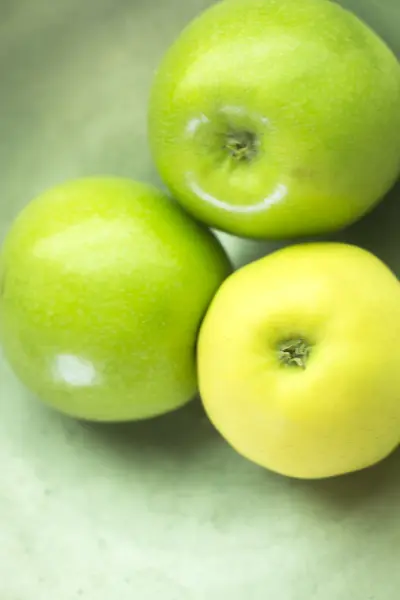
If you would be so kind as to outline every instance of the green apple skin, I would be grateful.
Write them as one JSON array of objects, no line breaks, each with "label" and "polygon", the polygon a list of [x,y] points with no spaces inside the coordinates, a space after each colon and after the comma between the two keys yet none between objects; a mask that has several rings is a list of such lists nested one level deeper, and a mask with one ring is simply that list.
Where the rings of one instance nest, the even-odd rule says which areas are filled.
[{"label": "green apple skin", "polygon": [[396,181],[400,168],[400,66],[394,54],[372,30],[355,16],[338,5],[325,0],[227,0],[213,6],[192,22],[170,48],[157,71],[152,89],[149,113],[149,133],[153,156],[161,177],[180,202],[199,219],[216,228],[245,237],[273,239],[334,231],[354,222],[373,207]]},{"label": "green apple skin", "polygon": [[149,418],[178,408],[191,399],[197,388],[195,346],[200,323],[216,290],[231,270],[228,258],[214,235],[191,218],[181,207],[155,188],[125,179],[96,177],[71,181],[49,190],[28,205],[17,218],[6,239],[0,259],[1,294],[0,307],[0,332],[4,352],[17,376],[45,402],[64,413],[78,418],[102,421],[121,421]]}]

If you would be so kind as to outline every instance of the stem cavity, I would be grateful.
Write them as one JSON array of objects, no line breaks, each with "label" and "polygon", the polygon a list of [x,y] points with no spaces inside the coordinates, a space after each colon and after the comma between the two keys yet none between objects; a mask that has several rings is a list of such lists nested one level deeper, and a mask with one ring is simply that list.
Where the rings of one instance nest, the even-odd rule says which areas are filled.
[{"label": "stem cavity", "polygon": [[299,367],[305,370],[311,350],[311,346],[302,338],[294,338],[282,342],[278,347],[278,357],[281,364],[290,367]]},{"label": "stem cavity", "polygon": [[226,136],[224,147],[227,150],[231,157],[238,161],[250,161],[257,154],[258,146],[258,142],[257,137],[253,133],[246,131],[229,132]]}]

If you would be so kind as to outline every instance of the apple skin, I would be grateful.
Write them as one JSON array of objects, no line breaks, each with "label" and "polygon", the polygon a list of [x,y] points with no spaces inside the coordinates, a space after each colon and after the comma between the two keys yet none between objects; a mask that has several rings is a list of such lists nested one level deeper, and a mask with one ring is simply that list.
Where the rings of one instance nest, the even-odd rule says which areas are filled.
[{"label": "apple skin", "polygon": [[211,226],[239,236],[272,239],[324,233],[340,229],[357,220],[377,203],[395,182],[400,170],[400,66],[394,54],[374,32],[354,15],[336,4],[325,0],[227,0],[211,7],[190,24],[167,52],[156,74],[151,94],[148,125],[153,156],[161,177],[177,198],[193,215]]},{"label": "apple skin", "polygon": [[211,304],[201,327],[198,344],[198,366],[200,391],[207,414],[222,436],[242,455],[259,465],[286,476],[308,479],[331,477],[368,467],[383,459],[399,445],[400,437],[400,286],[396,276],[375,255],[355,246],[336,243],[310,243],[290,246],[275,252],[236,271],[221,285]]},{"label": "apple skin", "polygon": [[6,239],[0,259],[1,296],[0,301],[0,332],[4,353],[21,381],[44,401],[64,413],[83,419],[105,421],[119,421],[148,418],[178,408],[191,399],[197,388],[195,351],[198,329],[210,301],[222,281],[231,270],[226,254],[213,234],[186,214],[181,207],[155,188],[125,179],[95,177],[68,182],[47,191],[27,206],[17,218]]}]

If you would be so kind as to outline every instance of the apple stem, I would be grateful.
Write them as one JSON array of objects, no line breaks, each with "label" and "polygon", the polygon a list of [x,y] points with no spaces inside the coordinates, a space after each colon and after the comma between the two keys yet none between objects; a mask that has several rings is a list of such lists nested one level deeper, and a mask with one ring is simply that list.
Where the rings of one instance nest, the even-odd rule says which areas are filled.
[{"label": "apple stem", "polygon": [[296,366],[305,369],[311,349],[310,345],[302,338],[288,340],[280,344],[278,353],[280,362],[287,366]]},{"label": "apple stem", "polygon": [[231,156],[238,161],[249,160],[256,154],[257,141],[255,135],[246,131],[242,131],[240,132],[232,132],[227,135],[225,146]]}]

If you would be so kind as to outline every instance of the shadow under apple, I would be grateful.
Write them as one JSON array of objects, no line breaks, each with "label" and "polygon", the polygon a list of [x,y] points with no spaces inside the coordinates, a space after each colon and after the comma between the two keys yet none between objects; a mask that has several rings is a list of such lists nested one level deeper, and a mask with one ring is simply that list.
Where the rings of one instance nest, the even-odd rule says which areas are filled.
[{"label": "shadow under apple", "polygon": [[362,247],[372,252],[387,264],[399,278],[400,274],[400,239],[399,235],[400,219],[400,182],[399,180],[384,199],[371,211],[356,223],[339,233],[332,238],[340,241],[354,244]]},{"label": "shadow under apple", "polygon": [[186,405],[172,412],[146,420],[121,423],[103,423],[84,421],[79,421],[81,427],[83,427],[90,436],[103,445],[108,447],[118,454],[132,458],[139,454],[141,459],[155,460],[165,457],[176,459],[183,463],[191,462],[194,456],[210,445],[221,443],[220,437],[206,416],[199,397],[197,396]]},{"label": "shadow under apple", "polygon": [[[398,448],[386,458],[371,467],[350,473],[324,479],[312,480],[292,480],[292,487],[309,498],[310,502],[322,502],[326,509],[330,509],[341,512],[349,512],[371,504],[377,510],[386,510],[394,502],[397,507],[400,497],[400,479],[398,475],[400,468],[400,449]],[[386,499],[384,505],[375,501],[378,497]]]},{"label": "shadow under apple", "polygon": [[382,260],[394,271],[396,275],[400,276],[400,245],[398,231],[400,224],[400,180],[376,207],[354,224],[340,231],[331,234],[301,237],[281,240],[261,240],[243,239],[221,232],[215,232],[229,254],[236,269],[261,258],[285,246],[295,244],[307,242],[335,241],[349,243],[362,247],[372,252]]}]

